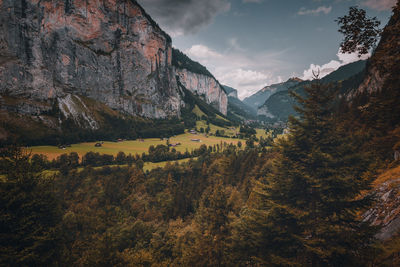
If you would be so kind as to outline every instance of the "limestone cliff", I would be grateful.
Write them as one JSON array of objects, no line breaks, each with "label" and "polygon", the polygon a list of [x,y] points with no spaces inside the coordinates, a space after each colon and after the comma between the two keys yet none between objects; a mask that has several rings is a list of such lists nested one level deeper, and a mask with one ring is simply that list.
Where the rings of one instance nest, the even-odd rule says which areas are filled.
[{"label": "limestone cliff", "polygon": [[[49,110],[56,100],[61,107],[74,100],[78,106],[78,98],[69,95],[85,96],[101,102],[114,109],[127,114],[156,118],[179,115],[181,103],[171,62],[172,58],[171,40],[134,0],[119,1],[115,0],[20,0],[1,0],[0,5],[0,92],[2,96],[25,99],[27,104],[17,106],[16,111],[20,113],[38,115]],[[71,110],[66,109],[62,111],[66,117]],[[96,123],[91,122],[89,127],[96,128]]]},{"label": "limestone cliff", "polygon": [[226,115],[228,102],[227,95],[215,78],[205,75],[192,72],[186,69],[175,68],[175,72],[183,86],[192,92],[204,98],[205,102],[211,105],[223,114]]},{"label": "limestone cliff", "polygon": [[174,71],[181,84],[187,89],[193,93],[203,98],[207,103],[211,105],[220,112],[225,115],[227,115],[228,99],[227,94],[220,83],[213,76],[205,67],[198,63],[193,61],[181,52],[179,50],[173,49],[173,59]]}]

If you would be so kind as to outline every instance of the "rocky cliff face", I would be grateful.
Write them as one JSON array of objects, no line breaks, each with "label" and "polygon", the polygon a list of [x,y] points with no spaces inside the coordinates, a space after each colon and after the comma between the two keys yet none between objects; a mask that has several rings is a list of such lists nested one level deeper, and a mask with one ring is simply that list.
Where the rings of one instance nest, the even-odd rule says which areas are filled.
[{"label": "rocky cliff face", "polygon": [[186,69],[175,68],[175,72],[180,81],[185,88],[201,97],[203,97],[206,102],[211,105],[223,114],[226,115],[227,113],[228,99],[227,95],[215,78],[207,75],[192,72]]},{"label": "rocky cliff face", "polygon": [[[156,118],[179,115],[181,103],[171,62],[172,56],[171,40],[134,0],[121,1],[113,0],[41,0],[1,0],[0,5],[0,94],[7,97],[28,99],[27,104],[17,106],[17,112],[36,115],[51,108],[53,101],[58,101],[61,107],[66,106],[64,102],[73,102],[79,106],[78,99],[69,95],[85,96],[101,102],[114,109],[128,114]],[[62,111],[66,117],[71,110],[66,109]],[[208,99],[213,100],[217,95],[213,94]]]},{"label": "rocky cliff face", "polygon": [[400,228],[400,167],[395,167],[397,168],[390,169],[383,173],[376,179],[372,193],[375,195],[377,200],[374,206],[363,215],[364,220],[369,222],[373,225],[382,227],[376,237],[382,240],[387,240],[397,234]]},{"label": "rocky cliff face", "polygon": [[367,67],[367,72],[364,80],[359,87],[348,94],[348,99],[350,100],[359,94],[366,93],[370,94],[374,92],[378,92],[383,89],[387,89],[385,83],[389,82],[393,84],[394,79],[398,81],[398,75],[400,71],[400,34],[399,36],[400,28],[400,3],[399,1],[393,11],[393,14],[389,22],[385,27],[379,44],[369,61]]},{"label": "rocky cliff face", "polygon": [[193,93],[203,98],[205,102],[212,105],[216,109],[226,116],[227,113],[228,99],[227,94],[220,83],[215,78],[204,66],[199,63],[192,60],[183,53],[177,49],[172,49],[172,64],[174,67],[174,73],[181,84]]}]

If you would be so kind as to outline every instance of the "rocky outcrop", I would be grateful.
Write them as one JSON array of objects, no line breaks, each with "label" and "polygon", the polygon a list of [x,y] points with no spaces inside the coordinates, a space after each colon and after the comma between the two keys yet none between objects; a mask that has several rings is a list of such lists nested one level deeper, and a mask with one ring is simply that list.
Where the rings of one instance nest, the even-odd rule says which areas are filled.
[{"label": "rocky outcrop", "polygon": [[373,225],[380,227],[380,231],[376,236],[378,239],[385,240],[389,239],[400,232],[400,166],[386,171],[378,177],[374,184],[373,194],[376,196],[376,202],[374,206],[363,215],[365,221],[369,222]]},{"label": "rocky outcrop", "polygon": [[398,74],[400,71],[400,34],[399,36],[400,28],[400,3],[399,1],[393,11],[393,15],[388,23],[385,27],[379,44],[374,52],[367,65],[366,75],[363,82],[361,84],[357,89],[352,91],[348,94],[347,99],[350,100],[359,95],[365,93],[369,94],[381,91],[389,86],[384,84],[388,81],[390,84],[394,84],[394,80],[398,82]]},{"label": "rocky outcrop", "polygon": [[[55,100],[61,107],[73,96],[89,97],[103,103],[112,108],[128,114],[154,118],[161,118],[180,115],[181,100],[171,62],[172,56],[171,40],[134,0],[119,1],[113,0],[46,0],[42,1],[32,0],[1,0],[0,5],[0,94],[8,97],[25,98],[28,103],[41,102],[31,112],[26,105],[16,112],[37,113],[50,110]],[[88,123],[94,128],[98,127],[88,118]],[[209,99],[213,101],[216,95],[212,94]]]},{"label": "rocky outcrop", "polygon": [[71,119],[77,123],[81,128],[99,129],[99,125],[91,111],[80,97],[75,95],[68,94],[64,97],[59,99],[58,103],[58,107],[61,112],[66,119]]},{"label": "rocky outcrop", "polygon": [[207,103],[211,105],[215,108],[220,112],[225,115],[227,114],[228,99],[227,95],[221,86],[218,82],[214,77],[202,74],[192,72],[186,69],[175,68],[175,72],[181,83],[185,88],[203,98]]},{"label": "rocky outcrop", "polygon": [[227,114],[228,99],[227,94],[222,86],[208,70],[206,67],[197,62],[192,60],[183,53],[177,49],[172,49],[172,63],[174,67],[174,72],[181,85],[193,93],[203,98],[205,102],[211,105],[220,112],[225,115]]}]

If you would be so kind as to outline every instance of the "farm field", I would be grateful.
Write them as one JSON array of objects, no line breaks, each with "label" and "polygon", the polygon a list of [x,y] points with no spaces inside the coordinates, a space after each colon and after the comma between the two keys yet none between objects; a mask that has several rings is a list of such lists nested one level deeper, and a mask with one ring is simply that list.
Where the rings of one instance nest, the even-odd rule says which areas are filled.
[{"label": "farm field", "polygon": [[262,138],[267,138],[270,134],[269,132],[268,135],[264,129],[256,129],[256,134],[257,138],[264,137]]},{"label": "farm field", "polygon": [[[223,133],[226,135],[232,136],[236,136],[237,132],[238,134],[240,130],[240,127],[230,127],[226,128],[214,125],[210,123],[208,126],[206,123],[206,121],[202,120],[198,120],[200,121],[196,121],[196,127],[199,131],[202,127],[205,130],[209,125],[210,129],[210,132],[214,134],[217,130],[221,131],[225,131]],[[256,137],[258,138],[262,137],[265,138],[268,136],[265,130],[266,129],[256,129]]]},{"label": "farm field", "polygon": [[[114,142],[104,142],[101,147],[95,147],[96,142],[92,142],[73,144],[71,146],[64,149],[60,149],[56,146],[39,146],[29,147],[33,154],[42,154],[47,156],[49,160],[56,159],[59,155],[67,153],[76,152],[81,157],[88,152],[98,152],[102,154],[108,154],[115,155],[121,151],[128,155],[129,154],[133,155],[137,154],[141,155],[143,152],[147,153],[148,149],[151,145],[156,146],[161,144],[166,145],[167,141],[159,138],[153,138],[151,139],[145,139],[142,141],[136,140],[132,141]],[[182,144],[174,148],[178,151],[185,152],[186,150],[190,151],[199,147],[203,144],[211,146],[225,142],[228,144],[237,144],[240,140],[244,145],[246,140],[239,139],[235,139],[212,136],[207,137],[203,134],[194,134],[187,133],[170,138],[170,144],[180,143]],[[191,141],[191,139],[199,139],[200,142]]]}]

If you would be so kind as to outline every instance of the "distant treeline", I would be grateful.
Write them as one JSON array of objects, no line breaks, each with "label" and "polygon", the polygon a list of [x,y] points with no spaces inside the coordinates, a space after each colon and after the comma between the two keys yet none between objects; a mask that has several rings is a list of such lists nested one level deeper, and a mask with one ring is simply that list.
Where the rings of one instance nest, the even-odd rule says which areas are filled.
[{"label": "distant treeline", "polygon": [[[201,145],[199,148],[183,152],[178,151],[173,147],[165,145],[150,146],[147,155],[146,153],[131,155],[133,154],[128,154],[128,155],[121,151],[116,156],[108,154],[101,154],[97,152],[88,152],[81,157],[75,152],[68,153],[63,154],[52,160],[48,160],[46,156],[42,154],[34,154],[31,158],[32,164],[39,167],[39,169],[59,169],[64,171],[73,169],[79,167],[88,167],[86,166],[97,167],[111,165],[126,165],[131,166],[135,164],[142,166],[144,162],[153,162],[153,163],[178,160],[198,157],[207,153],[220,152],[229,145],[225,142],[220,142],[222,143],[211,146]],[[238,146],[242,147],[241,142]]]},{"label": "distant treeline", "polygon": [[0,141],[0,147],[15,143],[32,146],[39,145],[51,145],[70,144],[82,142],[91,142],[99,140],[105,140],[112,141],[120,138],[125,139],[134,140],[140,138],[158,138],[169,137],[175,135],[183,134],[185,129],[183,121],[175,118],[163,120],[153,120],[134,117],[130,117],[112,116],[105,113],[102,114],[103,120],[100,129],[94,130],[81,128],[71,119],[67,119],[63,120],[59,131],[54,129],[51,129],[44,125],[36,127],[32,129],[21,129],[12,125],[6,125],[14,137],[4,141]]}]

